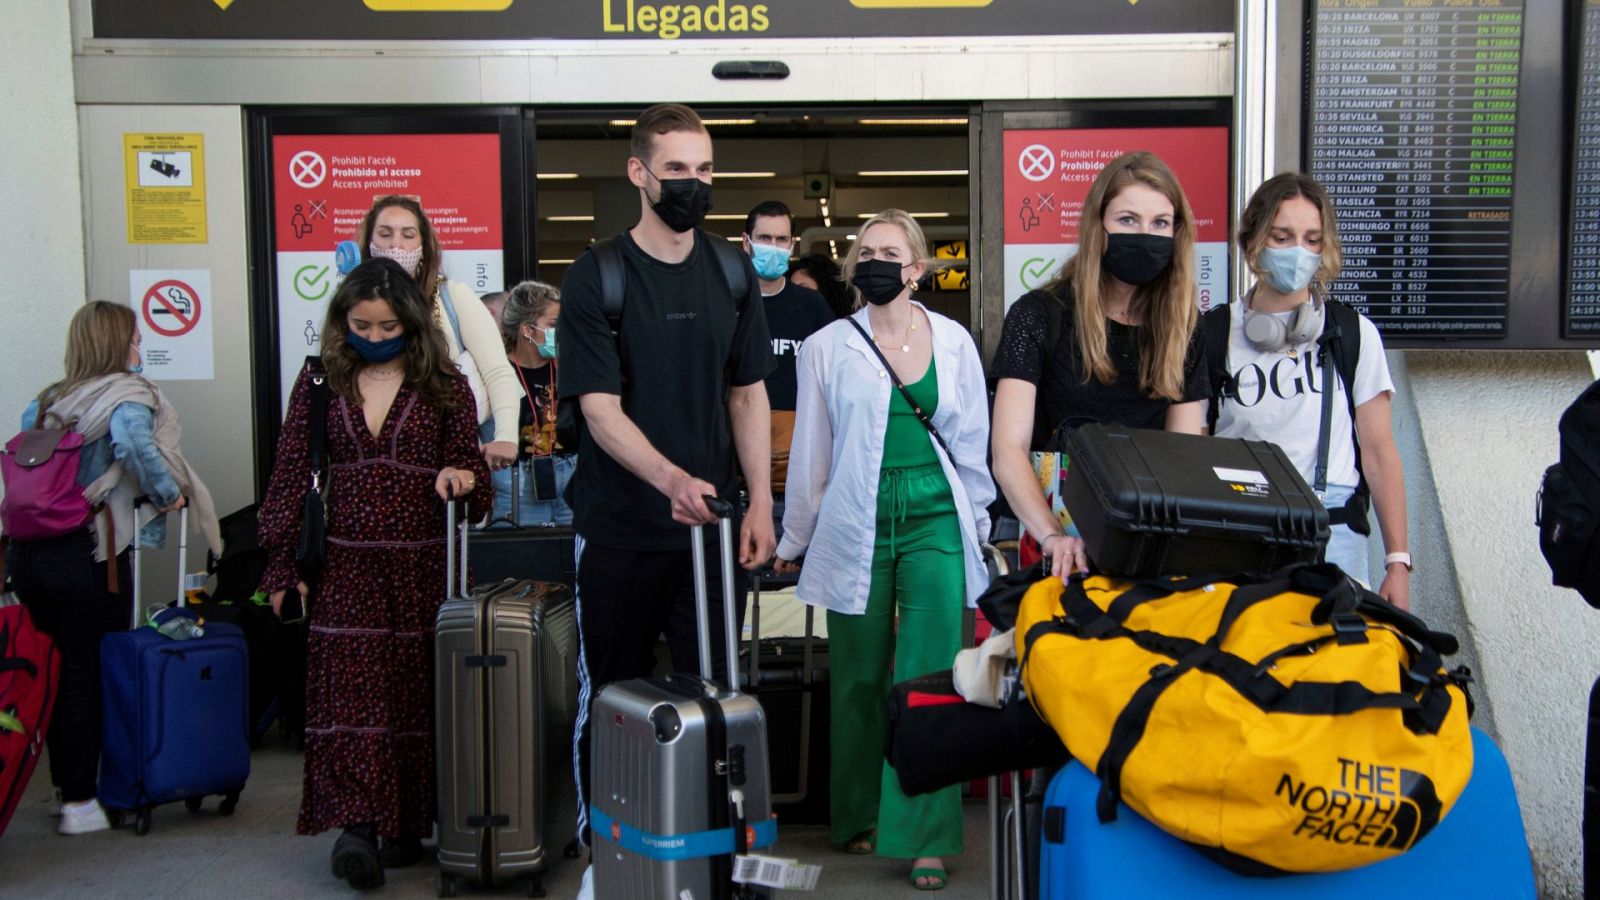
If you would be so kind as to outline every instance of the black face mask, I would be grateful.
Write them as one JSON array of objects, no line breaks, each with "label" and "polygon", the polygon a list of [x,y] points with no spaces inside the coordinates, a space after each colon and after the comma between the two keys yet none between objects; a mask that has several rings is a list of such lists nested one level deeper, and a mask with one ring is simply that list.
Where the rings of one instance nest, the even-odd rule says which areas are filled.
[{"label": "black face mask", "polygon": [[1104,266],[1115,278],[1129,285],[1142,286],[1152,281],[1164,272],[1171,263],[1174,250],[1174,241],[1172,237],[1163,235],[1128,233],[1112,233],[1107,235],[1107,244],[1102,260]]},{"label": "black face mask", "polygon": [[659,198],[651,203],[651,209],[669,228],[679,233],[686,232],[700,225],[708,211],[712,208],[711,185],[697,178],[659,179],[652,171],[651,176],[656,179],[660,188]]},{"label": "black face mask", "polygon": [[875,305],[884,305],[894,300],[906,288],[906,283],[902,279],[902,265],[886,260],[869,260],[858,262],[851,283],[857,288],[868,303]]}]

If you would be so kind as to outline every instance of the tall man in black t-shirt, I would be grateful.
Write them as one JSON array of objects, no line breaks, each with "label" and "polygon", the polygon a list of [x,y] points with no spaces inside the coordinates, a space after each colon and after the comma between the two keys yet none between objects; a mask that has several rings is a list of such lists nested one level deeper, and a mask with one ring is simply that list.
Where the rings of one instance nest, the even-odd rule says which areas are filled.
[{"label": "tall man in black t-shirt", "polygon": [[782,495],[793,428],[797,389],[796,368],[797,355],[803,340],[834,319],[831,309],[819,293],[794,283],[785,277],[794,243],[792,213],[782,201],[770,200],[759,204],[748,213],[743,234],[743,247],[750,256],[759,281],[776,366],[766,380],[767,395],[771,411],[772,489],[775,494]]},{"label": "tall man in black t-shirt", "polygon": [[[769,474],[769,412],[764,380],[772,364],[767,326],[753,271],[745,264],[743,295],[736,296],[712,242],[724,240],[697,228],[710,206],[713,161],[711,138],[694,110],[668,103],[644,110],[633,128],[627,175],[640,192],[639,224],[614,238],[625,287],[615,333],[602,301],[601,263],[592,251],[575,262],[564,279],[559,324],[563,393],[580,398],[579,461],[569,489],[576,538],[580,708],[575,747],[581,825],[587,825],[589,703],[604,684],[651,673],[656,639],[665,632],[676,670],[698,671],[698,658],[688,525],[716,523],[702,496],[735,497],[742,468],[750,503],[739,530],[738,560],[746,570],[764,565],[775,549]],[[724,672],[720,565],[710,565],[711,631],[715,671]]]}]

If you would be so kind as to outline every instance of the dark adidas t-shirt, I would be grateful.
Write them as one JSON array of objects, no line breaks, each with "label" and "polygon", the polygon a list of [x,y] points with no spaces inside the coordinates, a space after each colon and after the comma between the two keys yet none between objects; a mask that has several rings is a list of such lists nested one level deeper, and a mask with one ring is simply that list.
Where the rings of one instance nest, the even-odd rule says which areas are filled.
[{"label": "dark adidas t-shirt", "polygon": [[[667,264],[645,254],[625,231],[616,242],[626,270],[626,290],[618,335],[613,337],[602,307],[598,264],[593,253],[586,253],[571,266],[564,280],[558,331],[560,338],[560,383],[564,395],[576,398],[588,393],[620,394],[624,411],[657,451],[690,474],[712,483],[723,497],[735,497],[738,473],[726,400],[728,388],[761,382],[771,370],[771,347],[756,275],[746,259],[748,291],[735,301],[707,241],[720,239],[696,230],[696,247],[682,264]],[[576,530],[587,540],[605,546],[658,550],[688,547],[688,528],[672,521],[670,500],[603,451],[580,415],[578,464],[568,495]]]},{"label": "dark adidas t-shirt", "polygon": [[793,411],[796,407],[797,380],[795,367],[800,346],[806,338],[834,319],[831,309],[819,293],[786,280],[784,287],[777,294],[762,297],[776,364],[766,381],[770,409]]},{"label": "dark adidas t-shirt", "polygon": [[[1074,305],[1068,288],[1064,302],[1041,291],[1031,291],[1016,301],[1006,315],[1001,336],[990,371],[991,378],[1016,378],[1033,384],[1038,388],[1031,448],[1043,449],[1058,425],[1070,417],[1132,427],[1162,429],[1170,400],[1152,398],[1138,386],[1140,328],[1107,320],[1107,348],[1116,371],[1115,381],[1107,386],[1092,378],[1086,382],[1077,343]],[[1185,363],[1183,401],[1204,400],[1211,395],[1205,370],[1201,330],[1197,325],[1192,334]],[[1062,303],[1060,331],[1055,348],[1048,348],[1048,303]]]}]

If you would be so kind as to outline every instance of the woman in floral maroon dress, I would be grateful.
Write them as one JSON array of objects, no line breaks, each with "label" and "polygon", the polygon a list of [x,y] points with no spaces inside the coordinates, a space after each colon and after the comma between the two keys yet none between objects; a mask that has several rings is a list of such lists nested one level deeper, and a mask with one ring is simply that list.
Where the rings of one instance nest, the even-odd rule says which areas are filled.
[{"label": "woman in floral maroon dress", "polygon": [[[321,357],[329,380],[326,427],[327,540],[325,565],[311,604],[304,784],[298,831],[307,835],[343,827],[333,851],[333,873],[359,889],[383,884],[382,864],[403,865],[421,858],[420,838],[430,833],[434,816],[433,641],[435,615],[446,594],[444,497],[468,497],[473,519],[487,514],[492,500],[469,385],[451,364],[445,344],[413,279],[390,259],[374,259],[351,271],[332,298],[322,333]],[[310,377],[303,370],[295,386],[278,444],[275,468],[260,514],[260,536],[271,557],[262,586],[278,610],[288,589],[308,594],[294,562],[300,534],[302,500],[310,482],[307,446],[311,400]]]}]

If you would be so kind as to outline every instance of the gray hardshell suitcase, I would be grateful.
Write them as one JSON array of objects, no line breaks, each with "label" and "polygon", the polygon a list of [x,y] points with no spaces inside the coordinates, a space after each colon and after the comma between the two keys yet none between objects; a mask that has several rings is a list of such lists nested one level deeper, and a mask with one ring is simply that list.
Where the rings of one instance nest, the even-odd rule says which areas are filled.
[{"label": "gray hardshell suitcase", "polygon": [[[590,812],[595,896],[607,900],[632,900],[746,898],[767,896],[766,891],[733,883],[734,858],[776,841],[776,819],[772,816],[766,720],[757,699],[712,681],[705,562],[701,528],[696,526],[690,535],[695,574],[701,675],[677,674],[612,683],[597,694],[592,717],[593,787]],[[737,635],[734,612],[732,509],[727,504],[708,497],[707,502],[719,516],[729,685],[737,685]]]},{"label": "gray hardshell suitcase", "polygon": [[480,885],[499,885],[524,879],[529,896],[544,896],[542,881],[553,860],[576,836],[576,790],[571,774],[570,743],[577,710],[577,631],[573,596],[566,585],[512,579],[468,594],[465,574],[468,527],[462,530],[461,566],[456,566],[454,504],[449,504],[448,583],[454,592],[439,611],[436,623],[436,702],[439,896],[456,896],[464,879]]}]

